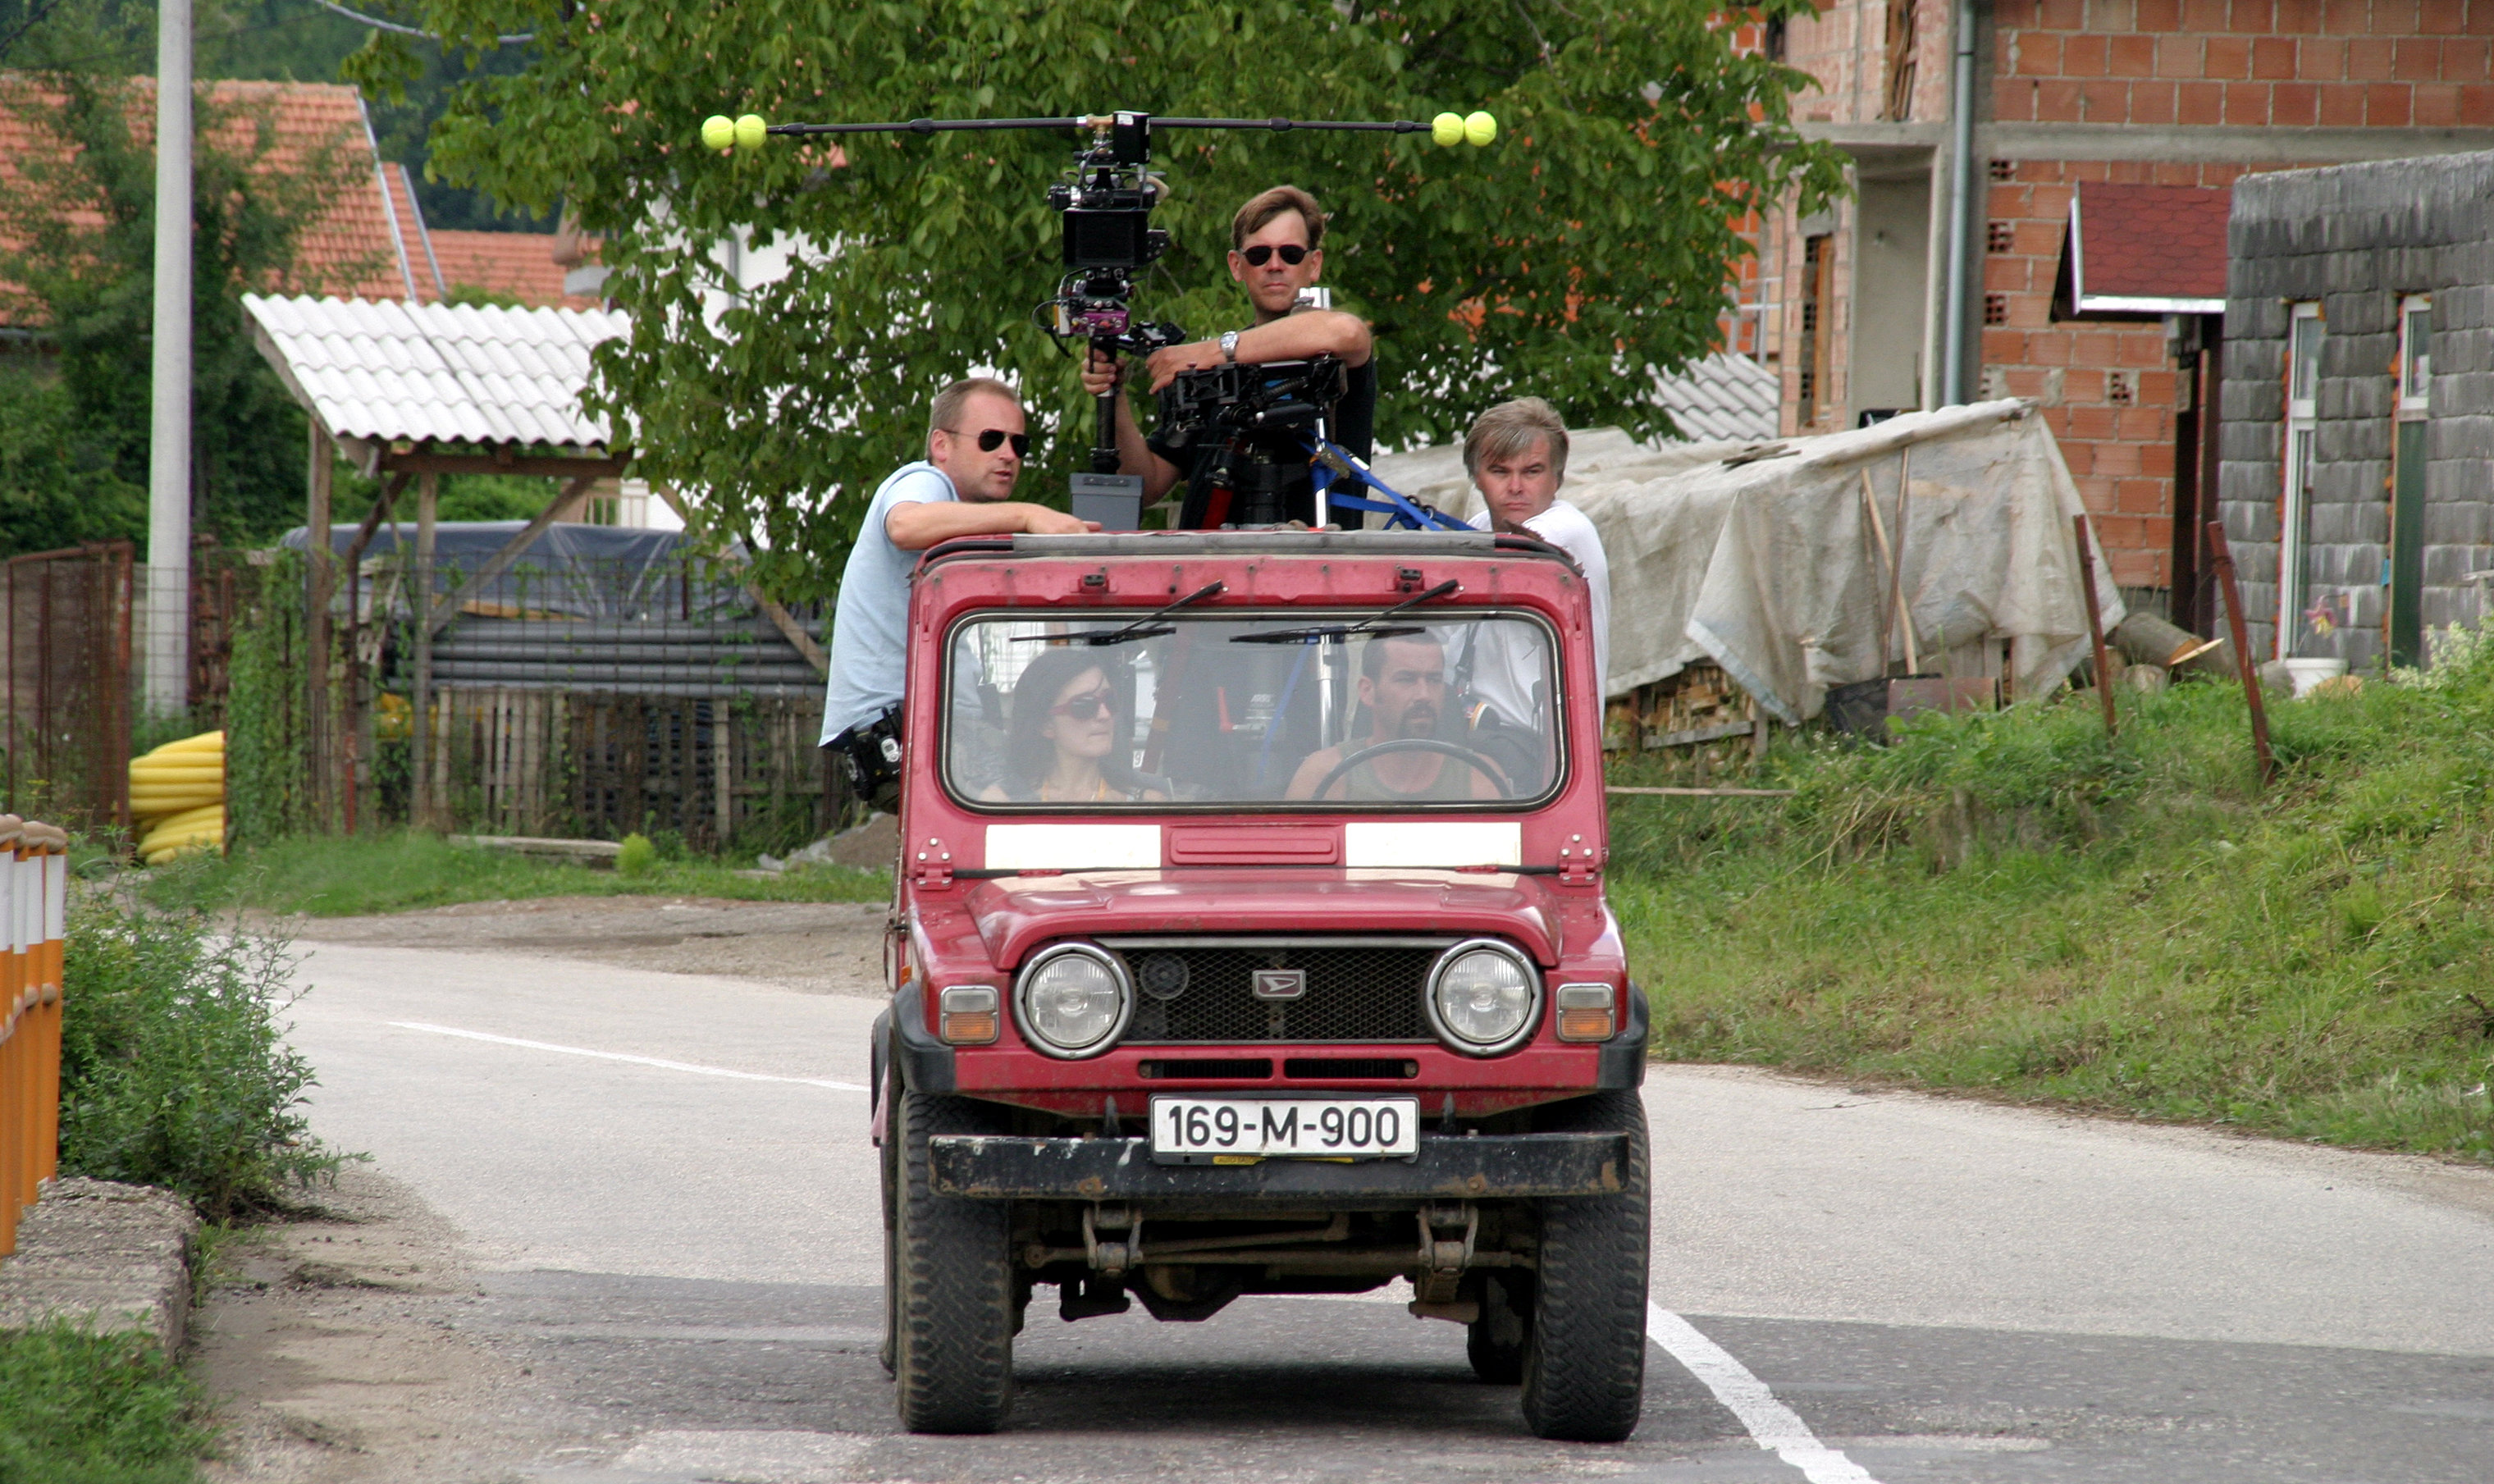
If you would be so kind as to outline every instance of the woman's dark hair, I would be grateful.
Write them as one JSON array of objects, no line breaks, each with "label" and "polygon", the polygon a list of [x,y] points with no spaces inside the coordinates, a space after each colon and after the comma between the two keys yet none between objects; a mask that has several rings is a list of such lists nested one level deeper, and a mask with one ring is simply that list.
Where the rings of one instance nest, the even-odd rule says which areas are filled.
[{"label": "woman's dark hair", "polygon": [[[1096,671],[1113,683],[1113,662],[1086,650],[1049,647],[1032,659],[1018,679],[1013,695],[1006,751],[1007,765],[1016,782],[1032,791],[1053,771],[1056,753],[1053,742],[1043,733],[1059,690],[1087,672]],[[1113,788],[1131,789],[1134,785],[1128,749],[1122,742],[1099,761],[1100,772]]]}]

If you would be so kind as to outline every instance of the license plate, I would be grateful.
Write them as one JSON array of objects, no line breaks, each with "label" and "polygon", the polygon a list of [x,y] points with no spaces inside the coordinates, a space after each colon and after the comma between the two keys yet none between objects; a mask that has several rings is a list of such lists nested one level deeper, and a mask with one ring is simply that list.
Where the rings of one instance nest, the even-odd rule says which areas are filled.
[{"label": "license plate", "polygon": [[1359,1099],[1259,1099],[1155,1097],[1150,1100],[1152,1151],[1156,1161],[1220,1164],[1264,1158],[1357,1159],[1416,1156],[1419,1115],[1417,1100],[1410,1098]]}]

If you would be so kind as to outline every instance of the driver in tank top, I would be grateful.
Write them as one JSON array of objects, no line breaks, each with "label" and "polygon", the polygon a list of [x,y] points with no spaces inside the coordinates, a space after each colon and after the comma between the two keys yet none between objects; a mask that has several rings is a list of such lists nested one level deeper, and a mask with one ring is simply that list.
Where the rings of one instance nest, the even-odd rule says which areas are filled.
[{"label": "driver in tank top", "polygon": [[1434,741],[1448,696],[1444,642],[1425,632],[1371,638],[1363,647],[1356,696],[1371,717],[1371,733],[1364,739],[1314,752],[1299,765],[1284,795],[1289,800],[1314,800],[1319,785],[1348,757],[1378,746],[1390,748],[1357,763],[1326,788],[1325,799],[1353,802],[1411,803],[1486,800],[1504,797],[1503,783],[1486,758],[1477,765],[1422,743]]}]

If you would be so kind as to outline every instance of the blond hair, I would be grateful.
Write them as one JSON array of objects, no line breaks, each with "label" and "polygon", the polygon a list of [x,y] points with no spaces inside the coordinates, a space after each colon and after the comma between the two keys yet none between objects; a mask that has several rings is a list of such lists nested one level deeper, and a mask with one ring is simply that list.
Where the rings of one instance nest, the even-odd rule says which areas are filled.
[{"label": "blond hair", "polygon": [[1569,437],[1563,419],[1545,400],[1528,396],[1501,404],[1480,414],[1467,434],[1462,450],[1467,475],[1476,478],[1483,461],[1512,459],[1526,454],[1536,442],[1545,441],[1554,477],[1564,480]]},{"label": "blond hair", "polygon": [[938,431],[959,431],[956,426],[964,406],[975,396],[986,394],[998,396],[1020,408],[1019,395],[1013,387],[993,378],[974,377],[956,380],[940,390],[931,404],[928,434]]}]

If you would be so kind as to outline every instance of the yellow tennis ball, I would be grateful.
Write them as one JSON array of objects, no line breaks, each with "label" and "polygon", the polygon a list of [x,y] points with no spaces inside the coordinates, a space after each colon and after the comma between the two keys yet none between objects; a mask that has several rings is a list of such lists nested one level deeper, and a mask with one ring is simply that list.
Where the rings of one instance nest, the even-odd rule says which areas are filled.
[{"label": "yellow tennis ball", "polygon": [[760,115],[749,113],[738,118],[734,125],[734,143],[747,149],[758,148],[766,138],[766,122]]},{"label": "yellow tennis ball", "polygon": [[724,151],[735,143],[735,124],[725,115],[713,115],[705,120],[701,126],[700,136],[704,145],[715,151]]},{"label": "yellow tennis ball", "polygon": [[1465,136],[1464,119],[1449,110],[1436,115],[1431,124],[1431,135],[1434,142],[1443,147],[1450,147],[1461,143]]},{"label": "yellow tennis ball", "polygon": [[1475,111],[1462,121],[1463,136],[1474,146],[1486,146],[1497,136],[1498,127],[1495,118],[1488,111]]}]

